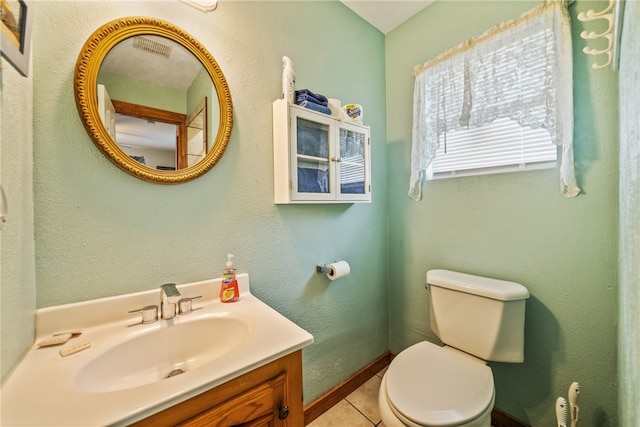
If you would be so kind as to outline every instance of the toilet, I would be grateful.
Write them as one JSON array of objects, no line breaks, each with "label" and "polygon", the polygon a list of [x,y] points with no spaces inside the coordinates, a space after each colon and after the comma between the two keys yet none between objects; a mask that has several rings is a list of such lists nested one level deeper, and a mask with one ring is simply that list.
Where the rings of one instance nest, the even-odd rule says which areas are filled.
[{"label": "toilet", "polygon": [[436,426],[477,427],[490,427],[491,415],[495,400],[493,374],[486,361],[517,363],[524,362],[524,334],[525,302],[529,295],[527,288],[518,283],[494,279],[446,270],[429,270],[426,276],[431,295],[430,312],[430,325],[432,330],[445,345],[440,346],[425,340],[413,345],[399,353],[392,361],[382,379],[379,395],[379,408],[381,417],[386,427],[427,427]]}]

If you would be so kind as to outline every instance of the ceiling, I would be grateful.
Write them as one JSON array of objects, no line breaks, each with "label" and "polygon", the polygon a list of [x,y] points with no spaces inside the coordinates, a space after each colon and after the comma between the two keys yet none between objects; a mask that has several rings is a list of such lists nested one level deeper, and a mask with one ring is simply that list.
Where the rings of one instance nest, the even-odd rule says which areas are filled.
[{"label": "ceiling", "polygon": [[432,3],[435,0],[339,0],[368,22],[377,28],[385,35]]},{"label": "ceiling", "polygon": [[114,46],[105,57],[101,65],[100,72],[108,72],[128,77],[137,80],[142,80],[186,92],[203,67],[199,60],[188,50],[179,44],[165,37],[152,35],[138,35],[133,37],[128,37]]}]

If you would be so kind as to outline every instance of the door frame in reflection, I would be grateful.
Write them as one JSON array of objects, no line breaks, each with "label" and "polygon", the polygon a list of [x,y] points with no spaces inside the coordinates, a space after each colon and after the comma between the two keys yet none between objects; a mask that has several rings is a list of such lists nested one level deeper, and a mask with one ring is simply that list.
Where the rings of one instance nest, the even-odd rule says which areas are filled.
[{"label": "door frame in reflection", "polygon": [[116,113],[147,120],[171,124],[176,126],[176,168],[179,170],[187,167],[187,115],[154,108],[115,100],[112,100]]}]

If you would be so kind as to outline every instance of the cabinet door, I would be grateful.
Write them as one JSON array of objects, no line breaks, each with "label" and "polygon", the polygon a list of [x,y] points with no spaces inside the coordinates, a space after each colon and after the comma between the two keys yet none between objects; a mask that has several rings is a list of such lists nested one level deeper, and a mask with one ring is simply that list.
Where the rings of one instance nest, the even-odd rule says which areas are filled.
[{"label": "cabinet door", "polygon": [[179,425],[181,427],[266,427],[287,426],[286,422],[279,419],[277,415],[280,408],[283,404],[285,394],[286,372],[277,377],[253,388],[230,399],[224,403],[202,413]]},{"label": "cabinet door", "polygon": [[336,192],[338,200],[361,201],[370,201],[370,142],[368,129],[344,123],[338,127],[337,148],[338,153],[337,160],[337,187]]},{"label": "cabinet door", "polygon": [[334,148],[331,143],[333,139],[333,120],[329,115],[325,118],[317,113],[304,111],[303,109],[291,108],[291,139],[290,143],[291,157],[291,170],[292,200],[335,200],[334,165],[331,159],[335,157]]}]

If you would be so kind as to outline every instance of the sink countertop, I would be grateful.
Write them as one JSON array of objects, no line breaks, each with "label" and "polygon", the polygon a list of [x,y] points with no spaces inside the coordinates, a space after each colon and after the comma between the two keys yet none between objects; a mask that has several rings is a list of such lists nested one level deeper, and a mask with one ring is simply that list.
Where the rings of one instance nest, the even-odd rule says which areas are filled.
[{"label": "sink countertop", "polygon": [[[160,289],[41,309],[36,312],[36,342],[58,332],[82,329],[82,334],[63,345],[43,348],[32,347],[2,386],[2,425],[13,426],[29,425],[56,426],[128,425],[197,395],[250,371],[312,344],[314,337],[251,294],[248,274],[237,274],[240,290],[240,300],[234,303],[222,304],[218,297],[221,278],[177,286],[183,297],[203,296],[192,301],[195,312],[146,325],[128,326],[139,321],[141,317],[127,312],[149,305],[159,305]],[[245,316],[251,317],[253,329],[248,338],[235,348],[205,365],[170,378],[123,390],[98,392],[82,392],[77,385],[79,372],[90,362],[116,345],[155,330],[216,315]],[[90,341],[91,348],[64,358],[59,355],[59,349]]]}]

